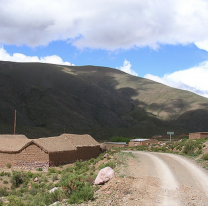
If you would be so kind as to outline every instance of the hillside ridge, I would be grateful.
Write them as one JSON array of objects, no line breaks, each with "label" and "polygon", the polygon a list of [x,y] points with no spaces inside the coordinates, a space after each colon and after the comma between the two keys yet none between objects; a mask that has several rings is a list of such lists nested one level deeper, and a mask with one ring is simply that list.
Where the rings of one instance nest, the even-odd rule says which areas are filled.
[{"label": "hillside ridge", "polygon": [[12,133],[13,117],[15,108],[17,111],[17,131],[25,134],[31,138],[43,136],[51,136],[52,133],[55,134],[63,133],[63,129],[73,133],[88,133],[99,139],[105,139],[115,135],[132,136],[150,136],[155,134],[164,133],[169,129],[175,130],[177,133],[199,131],[206,131],[208,118],[208,99],[187,91],[172,88],[150,80],[139,77],[132,76],[119,70],[106,67],[90,66],[68,66],[40,63],[26,63],[6,62],[0,61],[0,93],[1,97],[0,104],[0,120],[2,133]]}]

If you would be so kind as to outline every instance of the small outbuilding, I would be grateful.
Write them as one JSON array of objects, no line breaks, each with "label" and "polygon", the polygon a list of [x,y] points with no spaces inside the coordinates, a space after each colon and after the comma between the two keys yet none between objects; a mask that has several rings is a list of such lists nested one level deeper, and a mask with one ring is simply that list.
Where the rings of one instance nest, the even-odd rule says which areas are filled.
[{"label": "small outbuilding", "polygon": [[189,133],[189,139],[200,139],[208,137],[208,132],[197,132],[193,133]]},{"label": "small outbuilding", "polygon": [[99,143],[89,135],[63,134],[62,135],[54,137],[41,138],[37,139],[29,139],[23,135],[0,135],[0,167],[3,167],[10,163],[11,166],[26,167],[35,167],[37,168],[42,167],[46,167],[65,164],[74,162],[81,159],[86,160],[98,156],[101,152]]},{"label": "small outbuilding", "polygon": [[129,147],[138,146],[143,146],[153,144],[157,144],[158,142],[158,140],[154,139],[132,139],[131,141],[130,139],[129,146]]}]

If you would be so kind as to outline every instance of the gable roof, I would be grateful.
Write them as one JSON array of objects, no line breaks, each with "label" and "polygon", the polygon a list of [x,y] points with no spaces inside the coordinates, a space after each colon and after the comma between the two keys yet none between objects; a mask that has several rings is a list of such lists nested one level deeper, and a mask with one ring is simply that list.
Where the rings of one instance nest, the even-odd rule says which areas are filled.
[{"label": "gable roof", "polygon": [[89,135],[87,134],[82,135],[74,134],[65,134],[67,133],[60,135],[60,137],[65,137],[69,139],[76,147],[94,146],[99,146],[100,144],[93,138]]},{"label": "gable roof", "polygon": [[63,136],[55,136],[57,137],[52,137],[44,138],[34,139],[34,142],[38,144],[39,146],[44,148],[45,150],[49,152],[53,152],[68,151],[77,150],[77,149],[74,145],[67,137]]},{"label": "gable roof", "polygon": [[13,138],[5,137],[1,137],[0,140],[0,151],[3,152],[11,152],[9,153],[17,152],[24,148],[26,146],[30,144],[31,142],[32,144],[32,140],[25,138],[27,139],[23,138]]},{"label": "gable roof", "polygon": [[36,139],[28,139],[26,136],[22,135],[0,135],[0,152],[14,153],[19,151],[31,144],[35,144],[41,148],[46,152],[56,152],[69,151],[73,151],[77,150],[77,147],[92,146],[99,146],[100,144],[89,135],[85,135],[67,134],[61,134],[63,135],[53,137],[49,137]]}]

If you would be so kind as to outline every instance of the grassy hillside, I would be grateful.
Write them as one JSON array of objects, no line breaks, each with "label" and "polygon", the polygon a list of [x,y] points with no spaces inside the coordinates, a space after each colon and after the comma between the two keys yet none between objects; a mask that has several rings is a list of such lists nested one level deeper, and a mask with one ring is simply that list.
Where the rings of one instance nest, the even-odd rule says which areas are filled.
[{"label": "grassy hillside", "polygon": [[13,133],[13,124],[14,110],[17,109],[17,129],[18,133],[23,133],[33,138],[63,133],[65,127],[65,132],[82,133],[87,133],[91,134],[98,139],[104,139],[118,135],[131,137],[136,136],[140,137],[149,136],[156,134],[164,134],[169,130],[173,130],[178,133],[193,131],[208,131],[206,123],[208,120],[208,99],[186,91],[176,89],[142,78],[132,76],[118,70],[104,67],[86,66],[79,67],[75,66],[65,66],[37,63],[22,63],[0,62],[0,125],[1,133]]}]

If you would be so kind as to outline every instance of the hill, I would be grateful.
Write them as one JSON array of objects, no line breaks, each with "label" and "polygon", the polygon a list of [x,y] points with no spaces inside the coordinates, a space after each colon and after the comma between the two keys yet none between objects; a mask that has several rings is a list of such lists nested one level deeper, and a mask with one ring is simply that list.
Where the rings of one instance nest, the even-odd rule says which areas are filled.
[{"label": "hill", "polygon": [[98,139],[105,139],[112,136],[119,135],[128,137],[137,136],[137,137],[150,136],[156,134],[166,134],[167,130],[172,130],[179,134],[196,131],[207,131],[208,113],[208,99],[187,91],[172,88],[153,81],[138,77],[132,76],[118,70],[110,68],[93,66],[63,66],[50,64],[36,63],[26,63],[0,62],[0,125],[1,133],[13,133],[13,128],[14,110],[17,109],[17,133],[23,133],[32,138],[60,134],[64,131],[75,133],[88,133]]}]

